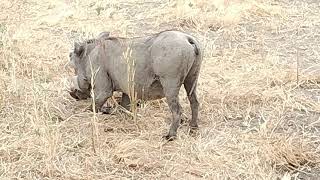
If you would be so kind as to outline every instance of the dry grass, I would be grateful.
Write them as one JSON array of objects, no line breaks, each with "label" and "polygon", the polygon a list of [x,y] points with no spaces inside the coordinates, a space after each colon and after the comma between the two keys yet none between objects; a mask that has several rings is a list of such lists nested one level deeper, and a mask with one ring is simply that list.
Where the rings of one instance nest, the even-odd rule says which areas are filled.
[{"label": "dry grass", "polygon": [[[278,179],[320,179],[319,151],[320,119],[319,82],[320,78],[319,55],[320,33],[319,2],[310,0],[282,0],[278,1],[266,0],[232,0],[196,1],[191,0],[119,1],[25,0],[1,0],[0,5],[0,90],[0,179],[106,179],[117,178],[140,179]],[[70,70],[65,68],[73,41],[89,38],[105,30],[110,31],[112,35],[130,36],[139,36],[173,28],[178,29],[194,34],[200,40],[205,52],[204,62],[200,77],[199,94],[201,103],[200,114],[200,130],[196,136],[189,136],[187,126],[183,125],[179,130],[177,140],[167,143],[160,138],[168,129],[171,116],[165,101],[147,102],[143,108],[137,109],[140,116],[137,122],[123,113],[117,112],[113,115],[102,115],[83,111],[92,101],[76,102],[66,92],[67,77],[72,74]],[[186,115],[190,118],[190,111],[185,92],[181,89],[181,101]],[[93,141],[97,147],[91,146]]]}]

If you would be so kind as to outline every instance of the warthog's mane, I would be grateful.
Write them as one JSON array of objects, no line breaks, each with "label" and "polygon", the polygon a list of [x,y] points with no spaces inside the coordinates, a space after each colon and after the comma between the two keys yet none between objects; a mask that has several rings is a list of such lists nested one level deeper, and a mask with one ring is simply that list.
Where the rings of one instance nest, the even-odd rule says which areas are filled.
[{"label": "warthog's mane", "polygon": [[112,37],[106,37],[108,38],[96,39],[89,39],[82,43],[82,45],[90,45],[94,44],[96,45],[101,42],[108,40],[113,40],[124,39],[126,38]]},{"label": "warthog's mane", "polygon": [[[97,42],[99,42],[103,40],[112,40],[110,41],[119,40],[132,39],[136,39],[146,37],[144,36],[128,37],[121,37],[107,36],[109,37],[105,37],[101,39],[90,39],[86,40],[82,43],[80,44],[85,45],[93,44],[93,43],[97,44]],[[169,30],[165,30],[155,33],[148,35],[151,37],[149,38],[154,37],[155,37],[159,35],[164,32],[171,31],[179,31],[176,29],[167,29]]]},{"label": "warthog's mane", "polygon": [[[145,36],[141,36],[129,37],[123,37],[107,36],[109,37],[105,37],[100,39],[89,39],[82,43],[82,45],[87,45],[95,43],[96,45],[99,42],[106,40],[106,41],[109,40],[114,41],[118,40],[135,39],[146,37]],[[149,38],[155,37],[159,35],[164,32],[171,31],[179,31],[176,29],[167,29],[169,30],[165,30],[155,33],[148,35],[151,37]]]},{"label": "warthog's mane", "polygon": [[[121,37],[107,36],[109,37],[105,37],[96,39],[95,38],[86,40],[85,41],[81,43],[81,45],[83,48],[85,53],[82,54],[86,54],[85,55],[89,53],[98,45],[102,42],[107,41],[115,41],[128,40],[132,40],[147,37],[145,36],[127,37]],[[176,29],[167,29],[169,30],[164,30],[160,32],[152,34],[150,34],[146,41],[147,42],[152,39],[160,35],[161,33],[169,31],[180,31]]]}]

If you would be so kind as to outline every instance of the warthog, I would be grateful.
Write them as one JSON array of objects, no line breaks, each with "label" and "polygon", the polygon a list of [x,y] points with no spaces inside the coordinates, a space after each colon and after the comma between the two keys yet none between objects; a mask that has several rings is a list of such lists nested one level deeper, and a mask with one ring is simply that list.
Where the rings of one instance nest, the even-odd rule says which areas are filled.
[{"label": "warthog", "polygon": [[[74,78],[75,89],[70,92],[71,96],[77,99],[85,99],[90,97],[91,86],[95,96],[95,108],[99,111],[106,111],[101,109],[106,100],[113,95],[113,91],[120,91],[123,95],[121,105],[127,108],[130,102],[128,95],[131,89],[128,85],[130,78],[128,62],[134,62],[134,91],[137,95],[137,99],[148,100],[153,100],[165,97],[171,111],[173,120],[168,134],[164,138],[170,139],[175,137],[181,120],[181,106],[179,102],[179,91],[183,83],[187,94],[192,112],[192,118],[189,125],[191,129],[198,128],[198,110],[199,104],[196,93],[199,74],[202,58],[202,53],[199,44],[195,38],[187,34],[177,31],[164,31],[157,34],[145,37],[131,38],[120,38],[110,37],[108,32],[101,33],[96,39],[92,39],[85,42],[74,44],[74,48],[70,55],[71,64],[74,65],[76,75]],[[91,78],[94,73],[94,84],[91,85]]]}]

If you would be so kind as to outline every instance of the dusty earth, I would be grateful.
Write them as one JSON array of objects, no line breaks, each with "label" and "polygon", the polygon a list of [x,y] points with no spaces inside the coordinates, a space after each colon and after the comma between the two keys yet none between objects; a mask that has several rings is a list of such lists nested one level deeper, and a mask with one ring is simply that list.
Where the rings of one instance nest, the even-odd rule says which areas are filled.
[{"label": "dusty earth", "polygon": [[[21,0],[1,0],[0,5],[0,145],[0,179],[7,179],[184,179],[320,179],[320,138],[320,55],[320,0],[228,0],[200,1],[185,0],[125,1]],[[102,31],[110,31],[112,36],[133,37],[151,34],[168,29],[177,29],[190,33],[199,39],[205,52],[199,83],[199,96],[201,104],[199,124],[200,128],[196,135],[190,135],[188,126],[184,123],[179,130],[177,139],[169,143],[161,138],[168,130],[171,116],[165,100],[146,102],[138,111],[137,120],[116,108],[112,115],[95,114],[85,110],[91,100],[77,102],[68,95],[68,77],[72,75],[72,70],[66,66],[68,62],[68,53],[72,49],[74,41],[79,41],[93,37]],[[190,119],[190,109],[184,90],[181,89],[181,100],[186,120]]]}]

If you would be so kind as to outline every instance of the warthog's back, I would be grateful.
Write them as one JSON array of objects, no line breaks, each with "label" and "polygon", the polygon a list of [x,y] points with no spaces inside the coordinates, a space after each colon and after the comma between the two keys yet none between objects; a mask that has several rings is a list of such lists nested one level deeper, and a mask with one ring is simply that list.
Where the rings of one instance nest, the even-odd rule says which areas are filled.
[{"label": "warthog's back", "polygon": [[[138,98],[142,98],[146,100],[157,99],[164,97],[162,86],[159,80],[162,78],[179,78],[179,82],[171,82],[182,84],[195,61],[200,60],[199,55],[200,50],[197,43],[193,37],[178,31],[167,31],[148,37],[129,39],[111,39],[106,41],[106,62],[108,71],[113,80],[114,85],[116,89],[129,94],[129,89],[130,73],[135,72],[134,77],[134,86],[138,96]],[[132,61],[134,61],[134,67],[133,69],[129,67]]]}]

